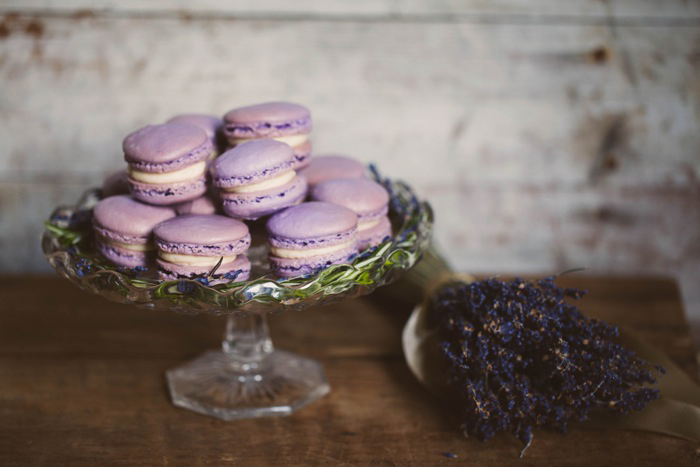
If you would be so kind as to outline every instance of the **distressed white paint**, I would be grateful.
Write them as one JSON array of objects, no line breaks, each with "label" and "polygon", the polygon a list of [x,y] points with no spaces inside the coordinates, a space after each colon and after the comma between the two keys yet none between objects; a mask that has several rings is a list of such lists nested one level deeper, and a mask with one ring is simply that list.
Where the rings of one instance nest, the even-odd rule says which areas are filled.
[{"label": "distressed white paint", "polygon": [[600,0],[541,0],[533,1],[511,0],[297,0],[292,2],[285,0],[200,0],[196,2],[184,0],[1,0],[0,9],[28,12],[95,12],[101,14],[176,14],[218,16],[227,15],[239,17],[276,17],[285,18],[316,17],[342,19],[374,18],[384,16],[415,19],[443,18],[447,15],[483,15],[501,18],[511,15],[530,16],[534,20],[544,17],[553,18],[613,18],[617,19],[642,18],[657,18],[688,19],[700,17],[700,3],[695,0]]},{"label": "distressed white paint", "polygon": [[[583,265],[593,270],[678,274],[700,317],[700,295],[694,291],[700,269],[700,83],[700,28],[689,26],[699,2],[669,2],[655,9],[650,2],[615,1],[539,2],[304,2],[293,12],[281,1],[264,7],[252,2],[192,3],[193,19],[179,18],[180,7],[158,2],[91,3],[93,9],[110,8],[112,13],[72,17],[86,2],[21,1],[24,11],[52,13],[4,18],[8,34],[0,44],[0,271],[47,270],[37,242],[42,221],[56,204],[75,200],[84,187],[99,184],[101,175],[122,164],[120,142],[128,131],[184,111],[224,112],[234,106],[281,98],[303,102],[312,109],[315,121],[314,141],[317,152],[343,152],[377,164],[384,172],[408,181],[433,202],[437,212],[437,240],[460,267],[477,272],[556,271]],[[225,16],[264,17],[260,19],[218,19],[206,12],[215,7]],[[453,11],[468,15],[451,20],[429,15]],[[3,1],[0,10],[21,9],[17,3]],[[40,22],[42,34],[30,35],[32,22]],[[533,15],[527,21],[512,15]]]}]

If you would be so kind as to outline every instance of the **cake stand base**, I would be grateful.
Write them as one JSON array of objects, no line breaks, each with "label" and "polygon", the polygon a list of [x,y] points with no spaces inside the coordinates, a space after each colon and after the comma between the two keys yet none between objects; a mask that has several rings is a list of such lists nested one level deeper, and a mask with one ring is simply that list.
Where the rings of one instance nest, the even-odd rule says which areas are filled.
[{"label": "cake stand base", "polygon": [[274,350],[261,361],[242,365],[222,351],[211,351],[181,366],[165,372],[173,403],[177,406],[220,419],[229,420],[288,415],[330,392],[330,387],[324,375],[322,368],[316,361],[283,351]]}]

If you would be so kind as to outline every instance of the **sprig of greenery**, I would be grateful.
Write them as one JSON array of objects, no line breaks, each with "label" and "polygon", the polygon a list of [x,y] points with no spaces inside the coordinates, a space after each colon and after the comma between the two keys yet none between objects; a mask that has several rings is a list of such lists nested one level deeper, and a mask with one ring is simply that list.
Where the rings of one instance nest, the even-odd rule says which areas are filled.
[{"label": "sprig of greenery", "polygon": [[83,236],[82,232],[72,229],[66,227],[62,227],[52,224],[49,220],[44,223],[45,228],[58,240],[65,246],[70,246],[78,244],[82,240]]}]

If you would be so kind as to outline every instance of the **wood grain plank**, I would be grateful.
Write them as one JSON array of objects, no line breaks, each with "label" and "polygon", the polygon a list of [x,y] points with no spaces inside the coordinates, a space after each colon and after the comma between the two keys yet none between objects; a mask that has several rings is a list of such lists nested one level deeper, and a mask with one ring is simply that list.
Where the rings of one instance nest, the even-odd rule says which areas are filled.
[{"label": "wood grain plank", "polygon": [[[276,344],[321,359],[333,388],[330,395],[290,417],[225,423],[175,408],[168,402],[162,372],[214,344],[221,330],[221,319],[158,313],[113,304],[83,293],[60,278],[1,276],[0,297],[5,305],[0,322],[0,463],[4,465],[93,465],[98,458],[101,465],[131,464],[168,465],[221,465],[230,464],[260,465],[345,463],[356,464],[441,464],[457,461],[475,463],[502,464],[516,461],[520,446],[514,440],[501,436],[485,444],[461,437],[440,405],[413,378],[402,359],[398,334],[410,304],[371,298],[344,302],[335,306],[271,317]],[[689,368],[694,365],[675,283],[668,280],[564,276],[561,283],[590,289],[591,293],[584,303],[593,315],[631,326]],[[678,439],[647,433],[575,429],[567,436],[540,431],[522,463],[528,465],[654,464],[659,462],[689,464],[698,460],[694,444]],[[444,453],[457,454],[456,460],[445,457]]]}]

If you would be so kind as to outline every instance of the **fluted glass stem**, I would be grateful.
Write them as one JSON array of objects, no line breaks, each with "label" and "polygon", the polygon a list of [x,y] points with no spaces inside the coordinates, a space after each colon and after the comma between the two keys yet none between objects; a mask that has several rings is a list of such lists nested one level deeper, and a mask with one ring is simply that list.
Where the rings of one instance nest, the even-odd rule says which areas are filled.
[{"label": "fluted glass stem", "polygon": [[229,315],[222,345],[222,350],[230,359],[232,365],[238,370],[244,372],[253,372],[259,369],[264,365],[267,358],[275,349],[269,336],[269,331],[265,314],[250,313],[245,315]]}]

